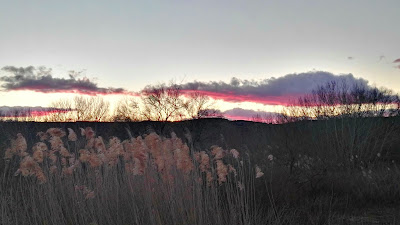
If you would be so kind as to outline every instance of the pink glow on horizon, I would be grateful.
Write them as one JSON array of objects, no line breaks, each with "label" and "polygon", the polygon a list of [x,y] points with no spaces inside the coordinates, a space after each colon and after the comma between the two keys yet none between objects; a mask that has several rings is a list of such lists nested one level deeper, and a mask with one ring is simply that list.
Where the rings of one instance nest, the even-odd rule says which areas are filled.
[{"label": "pink glow on horizon", "polygon": [[208,91],[198,90],[182,90],[182,92],[186,95],[188,95],[192,93],[198,93],[216,99],[222,100],[228,102],[249,102],[258,103],[266,105],[280,105],[287,106],[293,103],[294,100],[299,99],[297,98],[303,95],[280,96],[266,96],[244,95],[238,95],[231,92],[229,93],[224,93]]},{"label": "pink glow on horizon", "polygon": [[67,113],[71,111],[74,111],[72,110],[51,110],[49,111],[34,111],[30,112],[30,116],[35,117],[46,116],[53,113]]},{"label": "pink glow on horizon", "polygon": [[250,121],[254,121],[252,117],[241,116],[231,115],[226,114],[223,116],[227,119],[232,120],[239,120]]},{"label": "pink glow on horizon", "polygon": [[74,110],[64,110],[66,109],[59,110],[56,109],[52,110],[47,110],[49,111],[43,110],[25,111],[17,112],[17,114],[11,112],[3,114],[0,115],[0,118],[6,118],[10,117],[11,118],[30,117],[37,117],[46,116],[55,113],[67,113],[72,111]]}]

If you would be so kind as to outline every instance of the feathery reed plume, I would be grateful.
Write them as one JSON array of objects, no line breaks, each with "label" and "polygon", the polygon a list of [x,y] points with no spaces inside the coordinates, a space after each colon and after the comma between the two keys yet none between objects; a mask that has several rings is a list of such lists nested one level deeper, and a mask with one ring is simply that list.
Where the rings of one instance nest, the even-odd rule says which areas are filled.
[{"label": "feathery reed plume", "polygon": [[81,135],[81,136],[85,136],[85,129],[81,128],[80,127]]},{"label": "feathery reed plume", "polygon": [[60,152],[61,156],[66,157],[71,157],[71,155],[69,151],[63,146],[60,147]]},{"label": "feathery reed plume", "polygon": [[21,162],[20,161],[20,166],[17,172],[19,171],[23,176],[31,176],[33,175],[42,183],[46,182],[46,178],[42,170],[36,161],[30,156],[25,156]]},{"label": "feathery reed plume", "polygon": [[36,149],[38,150],[35,150],[33,154],[33,158],[36,162],[41,163],[43,162],[44,154],[42,150],[40,149]]},{"label": "feathery reed plume", "polygon": [[60,138],[65,136],[66,134],[66,132],[59,128],[49,128],[47,131],[48,135],[49,133],[51,137],[60,137]]},{"label": "feathery reed plume", "polygon": [[90,153],[89,151],[85,149],[81,149],[80,151],[79,149],[79,153],[80,155],[79,160],[82,162],[87,162],[90,158]]},{"label": "feathery reed plume", "polygon": [[191,159],[189,154],[189,150],[187,146],[183,146],[182,145],[183,149],[175,149],[174,152],[174,156],[176,163],[177,168],[187,174],[188,173],[194,168],[194,166]]},{"label": "feathery reed plume", "polygon": [[88,160],[90,167],[95,168],[100,167],[102,165],[102,161],[99,156],[94,153],[91,153],[89,156]]},{"label": "feathery reed plume", "polygon": [[84,136],[85,134],[87,140],[88,139],[94,138],[95,134],[95,133],[91,127],[86,127],[84,131]]},{"label": "feathery reed plume", "polygon": [[48,140],[49,137],[47,133],[40,131],[42,132],[38,132],[37,135],[38,137],[39,135],[40,141],[42,141]]},{"label": "feathery reed plume", "polygon": [[5,158],[7,160],[12,158],[14,154],[13,153],[11,148],[7,148],[5,152],[4,160]]},{"label": "feathery reed plume", "polygon": [[236,159],[239,157],[239,152],[235,149],[231,149],[230,152],[232,156]]},{"label": "feathery reed plume", "polygon": [[109,166],[114,166],[118,163],[119,155],[123,153],[124,150],[120,140],[116,137],[114,137],[110,139],[109,143],[109,147],[105,153],[105,159]]},{"label": "feathery reed plume", "polygon": [[53,150],[54,151],[50,151],[49,156],[48,156],[51,161],[51,164],[54,165],[55,165],[58,159],[58,157],[53,153],[57,152]]},{"label": "feathery reed plume", "polygon": [[67,128],[69,133],[68,135],[68,139],[69,141],[73,141],[73,142],[77,141],[77,136],[73,129],[69,128]]},{"label": "feathery reed plume", "polygon": [[256,178],[259,178],[263,176],[264,174],[258,166],[256,166],[255,170],[256,174]]},{"label": "feathery reed plume", "polygon": [[59,151],[63,146],[64,148],[63,142],[59,136],[52,136],[49,141],[49,142],[51,145],[51,149],[57,151]]},{"label": "feathery reed plume", "polygon": [[100,136],[94,139],[94,147],[98,154],[99,153],[104,153],[106,150],[106,145],[105,145],[102,137]]},{"label": "feathery reed plume", "polygon": [[217,168],[218,181],[220,185],[224,182],[228,181],[227,180],[226,178],[228,174],[228,167],[221,161],[223,160],[216,160]]},{"label": "feathery reed plume", "polygon": [[48,149],[47,145],[43,142],[38,142],[32,147],[33,151],[39,150],[43,151],[47,151]]},{"label": "feathery reed plume", "polygon": [[135,175],[139,175],[143,174],[145,169],[146,169],[148,158],[147,150],[148,150],[146,145],[144,141],[141,136],[139,136],[134,140],[133,145],[134,151],[133,155],[134,159],[134,167]]},{"label": "feathery reed plume", "polygon": [[208,155],[205,151],[203,151],[195,153],[195,157],[196,159],[199,163],[199,168],[201,172],[206,172],[210,167],[210,159]]},{"label": "feathery reed plume", "polygon": [[11,142],[11,148],[7,148],[5,154],[5,159],[11,159],[13,155],[17,155],[21,157],[28,155],[27,151],[26,153],[27,147],[26,139],[25,139],[22,134],[18,133],[16,139],[12,139]]},{"label": "feathery reed plume", "polygon": [[15,141],[12,141],[12,152],[13,152],[18,155],[22,157],[27,155],[29,153],[26,153],[27,148],[27,144],[26,140],[22,134],[20,133],[18,133],[16,138]]},{"label": "feathery reed plume", "polygon": [[214,157],[215,160],[219,160],[223,158],[225,154],[224,150],[221,147],[215,146],[210,147],[212,148],[212,151],[211,152]]}]

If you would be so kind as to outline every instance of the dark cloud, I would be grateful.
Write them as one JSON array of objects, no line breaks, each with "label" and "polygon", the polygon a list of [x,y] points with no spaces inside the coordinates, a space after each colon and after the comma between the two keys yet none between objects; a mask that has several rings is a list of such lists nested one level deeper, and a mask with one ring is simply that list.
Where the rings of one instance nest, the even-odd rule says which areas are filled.
[{"label": "dark cloud", "polygon": [[351,86],[355,84],[365,87],[369,87],[367,80],[360,78],[356,78],[351,74],[336,75],[328,72],[318,71],[295,74],[289,74],[282,77],[265,79],[260,81],[248,80],[244,80],[233,77],[230,82],[225,82],[221,81],[217,82],[203,82],[195,81],[180,85],[180,87],[184,93],[198,92],[211,97],[215,99],[219,99],[230,102],[255,102],[265,104],[274,104],[283,105],[291,103],[299,97],[310,93],[319,86],[323,85],[331,81],[335,81],[339,83],[344,82],[348,85]]},{"label": "dark cloud", "polygon": [[0,117],[31,117],[44,116],[53,113],[60,112],[64,112],[73,111],[70,109],[64,109],[48,107],[39,107],[15,106],[11,107],[7,106],[1,106],[0,109]]},{"label": "dark cloud", "polygon": [[398,65],[395,65],[395,68],[400,69],[400,58],[397,59],[392,62],[394,63],[398,63]]},{"label": "dark cloud", "polygon": [[85,77],[80,79],[78,77],[80,73],[72,72],[70,73],[69,78],[61,78],[53,77],[52,70],[44,67],[40,67],[36,68],[32,66],[19,68],[12,66],[7,66],[2,68],[2,71],[9,73],[10,75],[0,77],[1,85],[4,91],[28,90],[45,93],[76,93],[88,95],[98,95],[121,94],[134,94],[122,88],[110,88],[98,87],[97,84]]},{"label": "dark cloud", "polygon": [[223,112],[222,112],[225,118],[233,120],[247,120],[251,121],[258,120],[257,122],[260,122],[260,118],[262,120],[272,119],[275,118],[279,115],[281,115],[278,113],[261,111],[257,111],[248,109],[236,108],[232,108],[234,109],[227,110]]},{"label": "dark cloud", "polygon": [[353,60],[355,58],[351,56],[350,56],[346,58],[349,60]]}]

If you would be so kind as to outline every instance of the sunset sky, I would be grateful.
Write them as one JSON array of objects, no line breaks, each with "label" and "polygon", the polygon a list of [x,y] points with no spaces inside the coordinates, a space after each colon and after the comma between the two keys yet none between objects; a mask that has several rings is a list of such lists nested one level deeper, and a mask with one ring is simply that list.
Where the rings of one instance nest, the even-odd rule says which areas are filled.
[{"label": "sunset sky", "polygon": [[196,90],[217,99],[221,110],[229,112],[233,116],[251,115],[254,111],[272,111],[292,98],[308,93],[317,86],[331,80],[345,79],[350,83],[362,83],[366,85],[388,88],[400,94],[400,29],[398,29],[400,1],[339,0],[331,1],[127,1],[71,1],[3,1],[0,8],[0,106],[47,106],[51,101],[64,97],[70,97],[77,93],[92,95],[100,94],[112,101],[124,95],[138,93],[148,85],[166,83],[173,80],[182,86],[183,90],[190,91]]}]

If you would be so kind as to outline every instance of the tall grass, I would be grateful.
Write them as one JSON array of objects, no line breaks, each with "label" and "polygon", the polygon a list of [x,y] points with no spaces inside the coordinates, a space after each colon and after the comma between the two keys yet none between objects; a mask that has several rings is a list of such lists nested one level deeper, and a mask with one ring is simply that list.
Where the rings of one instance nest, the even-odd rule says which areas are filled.
[{"label": "tall grass", "polygon": [[29,147],[24,137],[19,133],[5,153],[6,167],[1,179],[0,204],[0,224],[7,224],[216,224],[258,224],[268,221],[256,204],[255,178],[264,175],[260,168],[255,169],[246,158],[242,158],[235,149],[227,150],[214,146],[208,151],[195,152],[173,134],[168,138],[152,133],[143,137],[132,137],[123,141],[113,136],[107,143],[88,126],[77,134],[72,129],[68,129],[68,133],[58,128],[51,128],[44,132],[38,132],[37,143]]}]

